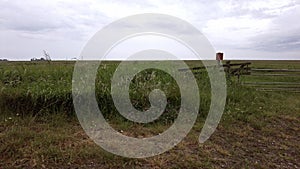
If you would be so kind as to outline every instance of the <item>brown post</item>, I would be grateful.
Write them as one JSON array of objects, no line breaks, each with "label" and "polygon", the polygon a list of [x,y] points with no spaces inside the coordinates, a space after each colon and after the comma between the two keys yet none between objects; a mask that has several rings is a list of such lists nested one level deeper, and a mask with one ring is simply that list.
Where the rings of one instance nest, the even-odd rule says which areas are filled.
[{"label": "brown post", "polygon": [[219,68],[221,65],[221,63],[223,59],[223,53],[219,52],[217,53],[216,54],[216,58]]},{"label": "brown post", "polygon": [[216,60],[218,61],[222,61],[224,56],[224,53],[218,52],[216,55]]}]

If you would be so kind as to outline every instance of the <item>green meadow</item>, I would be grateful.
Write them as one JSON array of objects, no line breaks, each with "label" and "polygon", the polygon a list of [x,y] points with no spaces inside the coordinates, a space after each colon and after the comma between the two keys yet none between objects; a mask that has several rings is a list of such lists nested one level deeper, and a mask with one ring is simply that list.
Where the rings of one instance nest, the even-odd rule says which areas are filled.
[{"label": "green meadow", "polygon": [[[300,93],[289,91],[272,91],[266,92],[257,90],[257,86],[242,85],[243,82],[285,82],[300,83],[300,76],[296,73],[292,76],[242,76],[240,84],[236,77],[227,76],[227,99],[224,113],[218,128],[208,141],[202,144],[197,141],[210,107],[211,97],[211,85],[206,71],[194,72],[194,76],[197,82],[201,101],[197,120],[193,128],[184,140],[172,149],[160,155],[143,159],[132,159],[118,156],[107,152],[93,142],[85,133],[81,127],[74,111],[72,96],[72,79],[75,62],[57,61],[50,62],[0,62],[0,168],[300,168]],[[138,138],[150,137],[161,133],[172,125],[178,114],[180,107],[180,92],[175,80],[168,74],[160,70],[148,69],[137,74],[131,82],[129,92],[132,105],[138,110],[144,111],[150,108],[149,93],[154,89],[161,89],[166,95],[168,104],[164,113],[156,120],[147,124],[134,123],[121,116],[116,109],[110,94],[111,80],[119,62],[104,62],[99,66],[95,86],[95,94],[98,102],[99,108],[110,125],[125,135]],[[300,61],[251,61],[251,68],[264,69],[300,69]],[[200,61],[185,61],[190,67],[203,66]],[[236,64],[244,61],[231,61]],[[293,86],[294,89],[300,86]]]}]

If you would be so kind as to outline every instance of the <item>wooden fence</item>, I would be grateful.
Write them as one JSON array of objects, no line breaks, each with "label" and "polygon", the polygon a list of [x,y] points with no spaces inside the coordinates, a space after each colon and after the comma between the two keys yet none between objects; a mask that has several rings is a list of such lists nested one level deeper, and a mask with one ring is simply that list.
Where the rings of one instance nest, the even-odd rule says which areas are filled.
[{"label": "wooden fence", "polygon": [[[231,61],[227,61],[226,63],[222,65],[228,77],[228,78],[237,77],[237,82],[242,85],[255,88],[256,90],[269,92],[273,91],[294,92],[300,93],[300,69],[265,69],[251,68],[251,62],[235,63],[231,63]],[[206,69],[206,67],[194,67],[190,70],[200,72]],[[276,81],[277,77],[289,78],[289,81]],[[180,71],[184,71],[188,69],[180,69]],[[298,79],[295,82],[294,79]]]},{"label": "wooden fence", "polygon": [[252,68],[250,73],[249,76],[255,77],[260,80],[258,81],[243,81],[242,84],[246,86],[253,87],[260,91],[264,91],[269,92],[274,91],[291,92],[295,92],[299,93],[300,91],[300,69],[256,69]]}]

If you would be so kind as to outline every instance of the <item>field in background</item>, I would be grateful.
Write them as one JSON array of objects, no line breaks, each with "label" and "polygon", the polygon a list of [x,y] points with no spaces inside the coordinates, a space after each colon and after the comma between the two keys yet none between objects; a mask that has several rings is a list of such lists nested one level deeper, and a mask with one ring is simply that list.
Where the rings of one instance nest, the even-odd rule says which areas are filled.
[{"label": "field in background", "polygon": [[[0,62],[0,168],[25,168],[29,167],[46,168],[189,168],[299,168],[300,150],[300,136],[299,132],[300,124],[300,94],[291,92],[266,92],[256,91],[254,87],[243,86],[236,82],[236,78],[228,79],[228,91],[227,103],[222,120],[217,130],[209,140],[203,144],[198,144],[198,137],[210,105],[210,84],[206,73],[195,74],[199,86],[201,99],[200,113],[193,129],[184,141],[171,150],[159,156],[143,159],[129,159],[113,155],[104,151],[89,139],[80,127],[73,110],[71,85],[74,62],[53,62],[49,63],[35,62]],[[155,71],[155,77],[152,77],[153,71],[149,70],[139,73],[135,78],[130,88],[131,100],[135,108],[142,110],[149,108],[149,103],[147,99],[148,93],[155,88],[160,88],[165,92],[169,102],[166,112],[159,119],[152,123],[143,125],[131,122],[119,115],[114,106],[110,94],[110,80],[119,62],[106,62],[100,66],[96,86],[96,92],[99,105],[105,117],[116,130],[124,132],[123,134],[140,138],[153,136],[162,132],[171,125],[180,106],[180,98],[178,91],[178,87],[173,79],[162,71]],[[300,61],[251,61],[254,68],[281,68],[300,69]],[[277,77],[271,79],[243,76],[241,81],[253,81],[262,80],[300,82],[299,77]],[[190,67],[203,66],[197,61],[186,61]]]}]

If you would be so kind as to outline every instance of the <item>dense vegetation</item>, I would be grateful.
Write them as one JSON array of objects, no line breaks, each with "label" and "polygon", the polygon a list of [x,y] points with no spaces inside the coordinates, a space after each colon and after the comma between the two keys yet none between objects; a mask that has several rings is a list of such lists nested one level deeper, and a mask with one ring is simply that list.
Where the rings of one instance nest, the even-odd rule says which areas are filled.
[{"label": "dense vegetation", "polygon": [[[91,141],[84,133],[79,125],[74,112],[72,98],[72,77],[75,62],[0,62],[0,167],[32,167],[43,168],[78,167],[89,168],[93,167],[104,168],[144,168],[154,167],[159,168],[200,168],[230,167],[237,168],[295,168],[299,167],[300,152],[299,141],[300,98],[299,93],[286,92],[261,92],[252,87],[241,86],[234,77],[227,79],[227,102],[222,120],[217,131],[208,142],[203,145],[198,144],[197,139],[210,105],[210,84],[206,72],[195,73],[201,96],[200,111],[195,127],[185,141],[172,150],[162,155],[146,159],[129,159],[116,156],[105,152]],[[150,105],[148,99],[149,92],[155,88],[159,88],[165,92],[168,102],[166,111],[155,123],[147,124],[139,124],[131,122],[119,115],[113,104],[110,94],[110,86],[111,78],[119,62],[106,62],[99,67],[96,83],[96,94],[100,108],[113,127],[127,135],[137,137],[147,137],[158,134],[171,125],[180,106],[180,97],[177,84],[172,77],[161,71],[149,69],[139,73],[130,84],[130,97],[134,107],[140,110],[146,110]],[[255,61],[253,66],[261,68],[300,68],[299,62],[274,62]],[[275,77],[277,82],[281,80],[293,82],[300,82],[299,78],[293,77]],[[252,81],[275,80],[273,79],[256,79],[248,77],[242,77],[242,81]],[[190,61],[186,63],[191,66],[200,65],[202,63]]]}]

